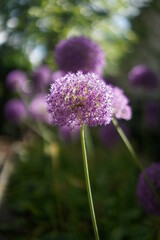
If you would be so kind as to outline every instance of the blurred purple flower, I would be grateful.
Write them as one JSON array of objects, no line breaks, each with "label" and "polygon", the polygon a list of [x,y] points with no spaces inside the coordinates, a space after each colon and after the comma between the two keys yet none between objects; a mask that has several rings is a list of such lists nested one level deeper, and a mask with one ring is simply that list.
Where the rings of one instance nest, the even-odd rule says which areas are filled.
[{"label": "blurred purple flower", "polygon": [[147,103],[145,107],[145,112],[144,117],[146,125],[151,128],[155,128],[159,126],[159,104],[157,102],[151,101]]},{"label": "blurred purple flower", "polygon": [[13,123],[17,124],[19,123],[27,117],[27,110],[24,104],[21,100],[17,99],[14,99],[10,100],[5,104],[4,109],[4,114],[7,120]]},{"label": "blurred purple flower", "polygon": [[124,95],[123,90],[118,87],[114,87],[113,90],[113,104],[114,108],[113,115],[115,118],[120,119],[130,120],[132,116],[132,110],[130,106],[128,105],[129,101],[129,99]]},{"label": "blurred purple flower", "polygon": [[129,73],[128,77],[132,86],[134,87],[138,87],[148,89],[153,89],[157,87],[158,85],[158,77],[154,71],[145,65],[138,65],[134,67],[133,67],[131,71]]},{"label": "blurred purple flower", "polygon": [[84,73],[91,72],[93,72],[99,75],[102,75],[102,73],[105,63],[105,55],[99,45],[90,39],[87,38],[83,36],[79,36],[77,37],[73,37],[69,39],[60,41],[56,47],[55,50],[55,59],[59,69],[65,72],[72,72],[74,73],[80,70]]},{"label": "blurred purple flower", "polygon": [[25,72],[22,71],[17,69],[12,71],[7,75],[6,82],[7,85],[11,90],[21,92],[26,92],[27,90],[27,77],[25,73]]},{"label": "blurred purple flower", "polygon": [[[144,178],[143,172],[142,174],[141,172],[139,179],[137,187],[137,199],[139,203],[144,209],[148,214],[159,215],[160,215],[160,204],[156,198],[152,191],[146,182],[146,181]],[[158,163],[153,163],[153,164],[144,170],[150,181],[153,185],[157,193],[160,197],[160,164]]]},{"label": "blurred purple flower", "polygon": [[113,95],[112,91],[112,87],[106,85],[104,81],[99,77],[93,73],[83,74],[82,72],[78,72],[75,74],[68,73],[62,78],[57,80],[51,85],[50,94],[47,95],[48,111],[51,116],[52,124],[62,126],[67,126],[71,128],[76,125],[80,126],[84,124],[89,126],[106,125],[110,123],[112,119],[112,99]]},{"label": "blurred purple flower", "polygon": [[51,69],[46,65],[43,65],[34,70],[33,74],[32,78],[33,77],[34,84],[37,91],[42,91],[44,90],[46,86],[50,84],[51,73]]},{"label": "blurred purple flower", "polygon": [[46,123],[50,123],[50,120],[49,115],[47,111],[47,105],[46,101],[45,96],[41,95],[43,94],[38,94],[37,97],[36,95],[30,104],[29,107],[29,112],[33,119],[38,120],[36,121],[41,121]]},{"label": "blurred purple flower", "polygon": [[56,80],[63,77],[64,75],[65,77],[65,72],[58,70],[60,71],[55,71],[53,74],[52,72],[51,79],[50,83],[54,83],[55,81]]},{"label": "blurred purple flower", "polygon": [[[121,139],[116,129],[112,123],[108,124],[110,125],[104,126],[100,129],[99,134],[100,139],[105,146],[110,148],[115,147],[115,146]],[[119,123],[120,128],[121,127],[127,137],[129,134],[129,130],[128,126],[127,126],[123,123]]]}]

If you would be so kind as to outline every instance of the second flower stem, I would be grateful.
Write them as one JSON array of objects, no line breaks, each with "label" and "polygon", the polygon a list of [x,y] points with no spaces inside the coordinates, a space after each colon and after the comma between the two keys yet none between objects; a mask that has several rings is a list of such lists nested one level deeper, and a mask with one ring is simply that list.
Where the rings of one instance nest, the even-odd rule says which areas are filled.
[{"label": "second flower stem", "polygon": [[137,156],[130,142],[123,131],[120,127],[116,119],[114,117],[112,121],[114,125],[122,139],[126,146],[133,158],[136,164],[140,170],[141,170],[144,177],[148,185],[152,191],[159,203],[160,205],[160,197],[157,193],[153,185],[149,179],[145,171],[144,172],[144,168],[140,161],[139,161]]},{"label": "second flower stem", "polygon": [[82,126],[81,129],[81,138],[82,150],[84,166],[85,177],[87,190],[88,196],[88,198],[90,210],[92,221],[95,237],[96,240],[99,240],[99,236],[96,220],[94,208],[93,202],[91,189],[90,182],[88,166],[87,158],[86,147],[85,141],[84,126]]}]

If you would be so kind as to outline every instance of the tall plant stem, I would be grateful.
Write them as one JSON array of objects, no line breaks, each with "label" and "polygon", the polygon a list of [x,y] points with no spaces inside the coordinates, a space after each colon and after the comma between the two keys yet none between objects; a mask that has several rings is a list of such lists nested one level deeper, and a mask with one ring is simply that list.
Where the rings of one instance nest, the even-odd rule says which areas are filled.
[{"label": "tall plant stem", "polygon": [[99,236],[96,220],[94,208],[93,202],[91,189],[90,182],[88,166],[87,158],[86,147],[85,139],[84,126],[82,126],[81,129],[81,138],[82,150],[84,166],[85,177],[87,190],[88,196],[88,198],[90,210],[92,221],[95,237],[96,240],[99,240]]},{"label": "tall plant stem", "polygon": [[126,146],[132,156],[134,161],[140,170],[141,170],[148,185],[152,191],[159,203],[160,205],[160,197],[157,193],[153,185],[149,179],[145,171],[144,172],[144,168],[140,161],[139,161],[137,156],[130,142],[123,131],[120,127],[116,119],[114,117],[112,121],[119,134]]}]

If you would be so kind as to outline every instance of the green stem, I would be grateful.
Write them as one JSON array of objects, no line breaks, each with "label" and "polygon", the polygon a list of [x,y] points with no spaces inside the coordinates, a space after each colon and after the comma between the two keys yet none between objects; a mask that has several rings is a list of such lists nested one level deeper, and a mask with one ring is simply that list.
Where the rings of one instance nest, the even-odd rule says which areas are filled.
[{"label": "green stem", "polygon": [[140,170],[141,170],[148,185],[154,194],[160,204],[160,197],[157,193],[153,185],[149,179],[145,171],[144,172],[144,168],[140,161],[139,161],[137,156],[130,142],[123,131],[120,127],[116,119],[114,117],[112,121],[114,125],[122,139],[126,146],[133,158],[136,164]]},{"label": "green stem", "polygon": [[96,220],[94,208],[93,204],[91,188],[90,183],[89,173],[88,166],[87,157],[86,148],[85,139],[84,130],[84,126],[82,126],[81,129],[81,138],[82,150],[84,166],[85,176],[87,190],[88,196],[88,198],[90,210],[92,221],[95,237],[96,240],[99,240],[99,236]]}]

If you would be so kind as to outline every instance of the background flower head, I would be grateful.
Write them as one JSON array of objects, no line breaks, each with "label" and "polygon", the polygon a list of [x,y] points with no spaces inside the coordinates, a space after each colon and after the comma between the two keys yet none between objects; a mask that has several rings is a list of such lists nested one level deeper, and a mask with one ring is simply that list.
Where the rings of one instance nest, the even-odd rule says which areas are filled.
[{"label": "background flower head", "polygon": [[137,87],[148,89],[153,89],[157,87],[158,85],[158,77],[154,71],[145,65],[138,65],[134,67],[133,67],[131,71],[130,71],[128,76],[131,84],[132,86]]},{"label": "background flower head", "polygon": [[[160,215],[160,204],[156,198],[152,191],[146,182],[146,181],[144,178],[143,172],[142,174],[141,172],[139,179],[139,181],[137,187],[137,198],[140,205],[144,208],[147,213],[155,215]],[[153,163],[153,164],[144,170],[150,181],[153,185],[155,189],[159,195],[160,197],[160,164],[158,163]]]},{"label": "background flower head", "polygon": [[27,85],[27,77],[25,73],[21,70],[16,69],[16,70],[11,71],[7,76],[6,81],[7,86],[12,90],[15,91],[21,92],[25,92]]},{"label": "background flower head", "polygon": [[49,117],[49,115],[47,111],[47,106],[45,96],[41,94],[39,94],[35,96],[31,102],[29,106],[29,112],[33,119],[35,119],[35,120],[44,122],[48,123],[50,122]]},{"label": "background flower head", "polygon": [[41,91],[43,91],[45,87],[49,84],[50,84],[51,73],[51,69],[46,65],[43,65],[34,70],[33,74],[32,78],[33,76],[34,85],[36,89],[36,90]]},{"label": "background flower head", "polygon": [[113,90],[113,104],[114,108],[113,115],[115,118],[120,119],[130,120],[132,116],[132,110],[130,106],[128,105],[129,103],[129,99],[124,95],[123,90],[118,87],[114,87]]},{"label": "background flower head", "polygon": [[83,74],[82,72],[78,72],[75,74],[67,73],[63,78],[59,79],[51,85],[50,94],[47,95],[48,111],[51,116],[51,120],[54,125],[67,126],[72,128],[73,124],[80,126],[83,124],[90,126],[104,125],[109,124],[112,119],[112,87],[105,84],[105,82],[101,79],[94,73]]},{"label": "background flower head", "polygon": [[5,104],[4,109],[4,113],[7,120],[13,123],[19,124],[17,123],[19,123],[24,119],[27,117],[27,111],[26,107],[22,101],[18,99],[14,99],[10,100]]},{"label": "background flower head", "polygon": [[99,45],[90,39],[83,36],[79,36],[77,37],[73,37],[69,39],[60,41],[58,45],[56,46],[55,51],[55,59],[59,69],[65,72],[76,72],[80,69],[83,73],[92,72],[93,72],[97,74],[102,75],[103,68],[105,64],[105,55]]}]

